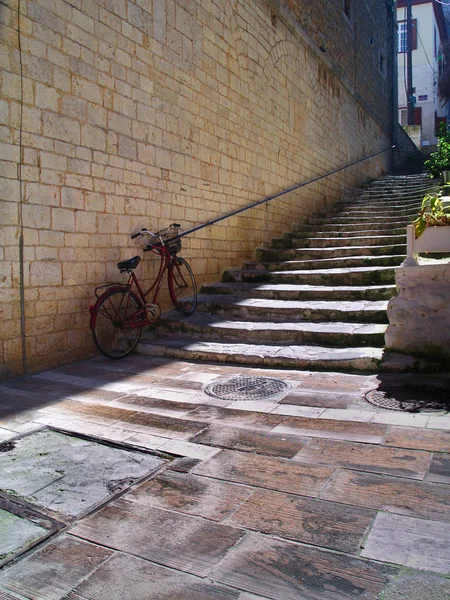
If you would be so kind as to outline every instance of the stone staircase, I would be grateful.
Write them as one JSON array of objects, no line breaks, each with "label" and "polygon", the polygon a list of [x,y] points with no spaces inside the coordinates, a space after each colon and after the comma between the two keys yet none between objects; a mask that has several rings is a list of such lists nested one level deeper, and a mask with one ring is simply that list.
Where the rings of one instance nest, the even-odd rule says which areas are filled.
[{"label": "stone staircase", "polygon": [[245,263],[241,269],[225,271],[222,282],[202,286],[197,313],[187,318],[181,318],[176,312],[165,313],[155,332],[144,335],[138,347],[141,353],[179,358],[245,364],[256,366],[318,370],[377,371],[382,361],[388,371],[384,343],[384,333],[387,326],[387,302],[395,293],[395,268],[404,260],[406,253],[406,226],[416,216],[424,194],[436,186],[423,174],[398,176],[390,175],[373,182],[351,199],[339,202],[322,214],[317,214],[282,237],[273,240],[270,248],[256,249],[256,260]]}]

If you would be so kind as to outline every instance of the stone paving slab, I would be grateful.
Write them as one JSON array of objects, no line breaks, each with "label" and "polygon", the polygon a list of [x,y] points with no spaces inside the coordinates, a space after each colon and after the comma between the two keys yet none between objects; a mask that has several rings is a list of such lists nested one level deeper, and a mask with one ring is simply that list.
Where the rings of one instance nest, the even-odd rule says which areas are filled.
[{"label": "stone paving slab", "polygon": [[450,522],[450,487],[443,485],[416,481],[403,478],[393,477],[347,470],[342,470],[336,474],[324,492],[320,494],[321,498],[336,502],[387,511],[394,513],[424,518]]},{"label": "stone paving slab", "polygon": [[207,576],[244,534],[244,531],[193,516],[181,514],[134,502],[123,498],[101,509],[93,515],[77,523],[71,530],[72,534],[89,541],[134,555],[153,562],[203,577]]},{"label": "stone paving slab", "polygon": [[[385,514],[418,522],[427,538],[427,525],[438,541],[447,544],[448,510],[448,464],[450,416],[430,415],[419,424],[396,425],[397,413],[376,408],[387,417],[382,424],[362,422],[373,409],[362,399],[365,393],[389,381],[427,384],[427,375],[373,375],[232,367],[222,364],[200,364],[134,355],[117,362],[98,357],[28,377],[34,381],[23,389],[0,385],[0,409],[13,410],[6,418],[0,416],[0,440],[53,423],[63,429],[142,448],[169,452],[182,457],[169,462],[155,477],[132,485],[118,501],[108,496],[105,509],[96,505],[92,515],[77,521],[70,533],[57,533],[0,570],[0,600],[44,600],[141,600],[177,599],[240,600],[349,600],[354,597],[368,600],[447,600],[450,580],[420,570],[399,563],[399,569],[388,564],[403,548],[386,534],[379,559],[358,556],[364,539],[373,543],[384,534],[375,517]],[[203,392],[203,386],[217,378],[238,375],[278,377],[291,383],[292,403],[216,401]],[[54,386],[51,395],[40,395],[37,381]],[[272,413],[276,411],[306,411],[302,417]],[[421,546],[430,564],[434,553]],[[433,528],[437,522],[445,526],[441,533]],[[98,539],[95,543],[80,539],[84,536]],[[92,564],[82,563],[92,555]],[[305,417],[319,412],[320,418]],[[11,394],[5,402],[1,393]],[[107,554],[97,561],[98,552]]]},{"label": "stone paving slab", "polygon": [[[136,413],[123,420],[118,422],[118,426],[124,429],[128,429],[134,432],[151,433],[163,436],[170,434],[170,438],[183,439],[187,439],[195,435],[201,431],[206,427],[206,423],[195,420],[186,420],[174,418],[162,415],[157,415],[146,413]],[[190,415],[195,416],[195,410]]]},{"label": "stone paving slab", "polygon": [[429,472],[426,479],[427,481],[448,484],[450,484],[450,457],[446,455],[438,455],[438,454],[433,457],[430,468]]},{"label": "stone paving slab", "polygon": [[221,522],[241,505],[255,491],[250,487],[215,480],[187,473],[181,473],[174,471],[166,471],[155,478],[138,486],[126,495],[126,500],[147,506],[153,506],[160,508],[203,517],[215,521]]},{"label": "stone paving slab", "polygon": [[313,497],[318,495],[335,470],[326,466],[304,465],[283,459],[225,450],[209,460],[194,467],[192,473],[222,480],[297,494],[306,495]]},{"label": "stone paving slab", "polygon": [[292,436],[279,436],[268,433],[262,433],[255,431],[240,429],[212,424],[207,429],[195,436],[192,440],[199,444],[205,444],[218,447],[273,456],[277,456],[283,458],[291,458],[296,455],[308,440]]},{"label": "stone paving slab", "polygon": [[425,429],[414,430],[406,427],[390,427],[389,431],[386,436],[385,445],[390,446],[404,448],[416,449],[439,452],[450,452],[450,431],[423,430]]},{"label": "stone paving slab", "polygon": [[0,587],[13,593],[17,593],[33,600],[62,600],[79,582],[92,573],[114,554],[111,550],[94,545],[70,536],[62,535],[57,538],[21,561],[0,572]]},{"label": "stone paving slab", "polygon": [[[152,564],[147,561],[131,556],[115,554],[111,559],[103,564],[92,574],[75,588],[77,595],[70,596],[67,600],[79,598],[83,600],[205,600],[241,600],[238,590],[234,590],[218,585],[203,581],[197,577],[168,569],[164,567]],[[105,590],[108,590],[108,597],[105,596]]]},{"label": "stone paving slab", "polygon": [[206,423],[214,423],[216,420],[218,424],[245,429],[246,428],[259,431],[266,431],[268,432],[281,423],[285,419],[281,416],[266,414],[257,414],[253,411],[236,410],[232,408],[225,408],[210,406],[204,406],[193,411],[185,418],[201,420]]},{"label": "stone paving slab", "polygon": [[132,416],[137,411],[117,408],[102,404],[95,404],[70,400],[64,400],[55,405],[41,409],[41,412],[69,417],[82,418],[89,422],[108,425],[115,424]]},{"label": "stone paving slab", "polygon": [[342,394],[325,391],[321,391],[303,390],[299,389],[291,391],[278,402],[281,404],[287,404],[305,406],[311,406],[323,408],[347,408],[355,403],[359,397],[351,394]]},{"label": "stone paving slab", "polygon": [[380,513],[376,518],[373,528],[364,546],[362,556],[380,561],[403,565],[411,568],[439,573],[446,575],[450,574],[450,524],[434,521],[427,521],[420,519],[403,516]]},{"label": "stone paving slab", "polygon": [[450,596],[450,580],[442,577],[438,577],[430,573],[410,572],[406,572],[391,580],[385,588],[380,600],[447,600]]},{"label": "stone paving slab", "polygon": [[52,527],[51,523],[45,521],[36,517],[30,519],[30,515],[18,515],[2,508],[0,503],[0,566],[23,550],[31,546],[38,541],[47,538]]},{"label": "stone paving slab", "polygon": [[380,446],[315,438],[303,447],[294,458],[295,461],[346,467],[353,470],[359,470],[367,472],[381,473],[423,480],[431,464],[431,456],[429,452],[405,450]]},{"label": "stone paving slab", "polygon": [[164,460],[147,454],[128,451],[49,430],[44,430],[18,439],[8,444],[5,451],[0,453],[0,488],[15,499],[23,501],[47,510],[63,519],[73,519],[102,503],[141,478],[151,474],[163,466]]},{"label": "stone paving slab", "polygon": [[374,444],[382,444],[384,440],[387,430],[386,426],[375,424],[360,422],[348,422],[336,420],[312,419],[298,417],[291,417],[284,419],[283,423],[273,428],[270,433],[283,435],[285,434],[333,439],[367,443]]},{"label": "stone paving slab", "polygon": [[14,596],[9,593],[5,592],[0,589],[0,600],[21,600],[18,596],[14,595]]},{"label": "stone paving slab", "polygon": [[340,504],[264,490],[257,490],[251,497],[246,499],[227,521],[227,523],[284,538],[318,546],[350,553],[357,554],[364,536],[375,517],[375,511],[346,506]]},{"label": "stone paving slab", "polygon": [[175,417],[182,417],[186,415],[199,407],[200,405],[196,403],[173,401],[132,394],[110,403],[111,406],[121,408],[125,408],[129,410],[149,411],[155,414],[165,415]]},{"label": "stone paving slab", "polygon": [[221,564],[213,573],[212,577],[215,581],[275,600],[348,600],[352,598],[364,598],[364,600],[377,600],[379,593],[392,576],[396,575],[397,569],[346,556],[323,551],[310,547],[289,543],[258,534],[249,534]]}]

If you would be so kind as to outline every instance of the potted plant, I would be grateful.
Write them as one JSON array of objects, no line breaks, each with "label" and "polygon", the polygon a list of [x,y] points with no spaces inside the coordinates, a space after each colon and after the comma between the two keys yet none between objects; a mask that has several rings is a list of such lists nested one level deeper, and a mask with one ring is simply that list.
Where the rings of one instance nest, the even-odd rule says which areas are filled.
[{"label": "potted plant", "polygon": [[407,257],[403,263],[403,266],[417,266],[417,255],[422,252],[450,253],[450,197],[445,195],[450,190],[450,186],[443,186],[439,193],[432,194],[428,194],[424,197],[419,215],[412,224],[407,226]]},{"label": "potted plant", "polygon": [[417,238],[422,235],[426,228],[429,227],[450,226],[450,198],[444,194],[448,191],[450,191],[450,186],[445,185],[439,193],[431,194],[427,194],[422,201],[422,206],[418,216],[413,223],[415,230],[415,237]]}]

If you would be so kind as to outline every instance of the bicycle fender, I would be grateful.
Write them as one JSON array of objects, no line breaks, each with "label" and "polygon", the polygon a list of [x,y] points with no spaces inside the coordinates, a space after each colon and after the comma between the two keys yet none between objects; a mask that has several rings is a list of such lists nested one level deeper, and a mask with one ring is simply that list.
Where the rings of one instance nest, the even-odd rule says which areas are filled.
[{"label": "bicycle fender", "polygon": [[126,291],[130,293],[136,300],[140,305],[141,303],[135,295],[131,292],[126,284],[116,283],[118,284],[109,284],[106,289],[97,299],[94,305],[89,305],[90,319],[90,329],[92,330],[95,328],[98,311],[100,305],[103,301],[111,292],[116,291]]}]

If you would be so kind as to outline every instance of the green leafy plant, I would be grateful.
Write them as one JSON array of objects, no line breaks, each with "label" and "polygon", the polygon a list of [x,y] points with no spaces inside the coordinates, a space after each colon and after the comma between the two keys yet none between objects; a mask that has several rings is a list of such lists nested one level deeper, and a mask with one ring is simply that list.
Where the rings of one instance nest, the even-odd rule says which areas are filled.
[{"label": "green leafy plant", "polygon": [[424,164],[426,169],[428,170],[431,177],[439,177],[444,170],[450,170],[450,131],[444,123],[440,123],[438,129],[434,132],[438,139],[437,146],[437,151],[430,154],[429,160],[426,160]]},{"label": "green leafy plant", "polygon": [[438,226],[443,226],[450,225],[450,207],[445,204],[442,200],[442,192],[434,194],[427,194],[422,201],[422,206],[418,218],[413,221],[413,224],[415,228],[415,237],[418,238],[424,231],[427,227]]}]

